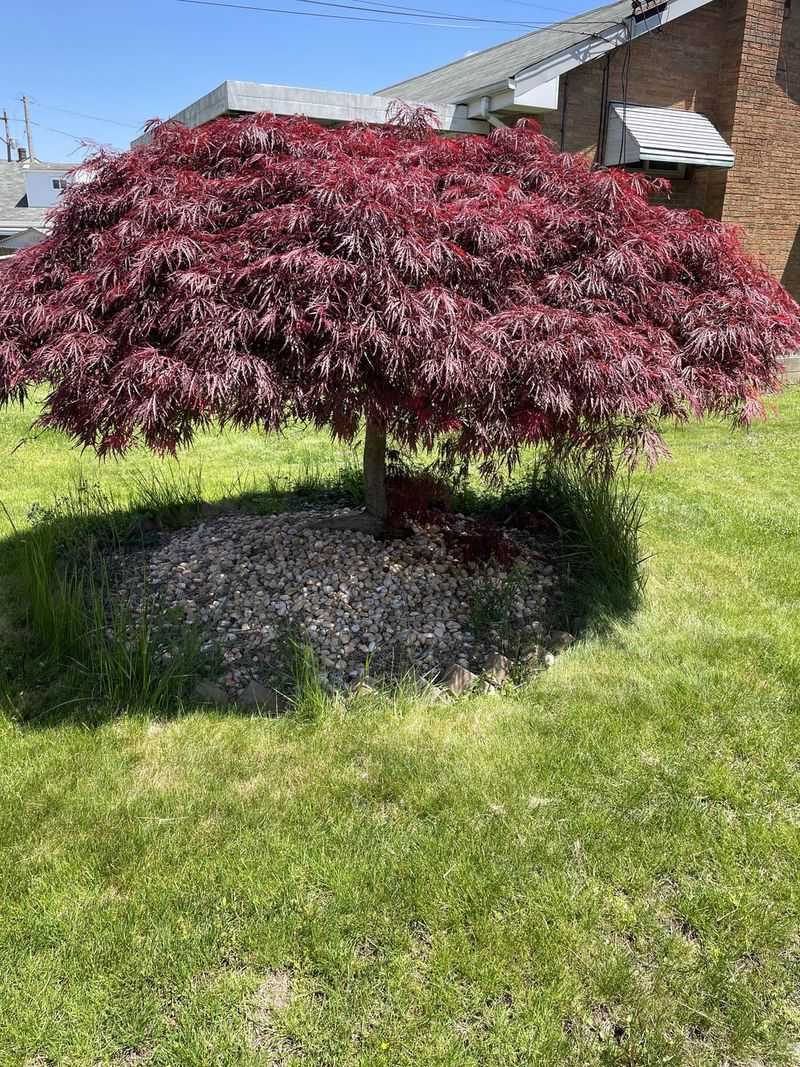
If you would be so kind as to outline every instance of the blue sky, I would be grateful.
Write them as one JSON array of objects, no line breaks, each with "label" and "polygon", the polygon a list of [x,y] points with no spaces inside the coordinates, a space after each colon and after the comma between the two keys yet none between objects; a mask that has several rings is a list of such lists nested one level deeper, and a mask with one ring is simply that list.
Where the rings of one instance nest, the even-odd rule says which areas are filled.
[{"label": "blue sky", "polygon": [[[227,78],[360,91],[370,91],[526,32],[524,27],[486,25],[478,29],[431,26],[380,25],[191,5],[169,0],[32,0],[12,5],[4,21],[6,45],[0,67],[0,113],[5,108],[13,118],[12,133],[24,146],[21,95],[30,96],[35,150],[39,159],[77,161],[83,156],[80,138],[125,148],[143,121],[156,116],[164,119]],[[495,0],[490,5],[473,0],[397,0],[400,7],[534,23],[554,21],[592,6],[591,0]],[[265,6],[375,18],[366,12],[316,6],[297,0],[241,0]],[[375,0],[338,0],[357,5],[377,6]]]}]

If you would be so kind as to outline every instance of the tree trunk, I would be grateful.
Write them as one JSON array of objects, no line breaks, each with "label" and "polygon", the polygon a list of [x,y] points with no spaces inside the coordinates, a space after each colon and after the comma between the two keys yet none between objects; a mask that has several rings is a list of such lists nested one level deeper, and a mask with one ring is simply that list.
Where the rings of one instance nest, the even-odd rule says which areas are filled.
[{"label": "tree trunk", "polygon": [[368,419],[366,425],[363,458],[363,482],[366,510],[362,512],[323,519],[313,524],[313,528],[340,530],[350,530],[372,534],[377,537],[387,536],[388,506],[386,488],[386,432]]},{"label": "tree trunk", "polygon": [[367,513],[381,526],[385,525],[388,515],[388,509],[386,489],[386,432],[367,418],[363,458],[364,495]]}]

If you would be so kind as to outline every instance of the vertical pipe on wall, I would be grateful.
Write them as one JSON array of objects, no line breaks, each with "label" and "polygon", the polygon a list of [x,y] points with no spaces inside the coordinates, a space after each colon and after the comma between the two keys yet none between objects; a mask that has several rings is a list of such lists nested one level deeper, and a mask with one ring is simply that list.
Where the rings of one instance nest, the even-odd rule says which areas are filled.
[{"label": "vertical pipe on wall", "polygon": [[604,160],[604,146],[607,123],[608,101],[608,92],[610,77],[611,52],[606,55],[601,84],[599,124],[594,164],[595,168],[603,166]]},{"label": "vertical pipe on wall", "polygon": [[569,72],[566,72],[562,79],[562,92],[561,111],[560,134],[560,151],[565,151],[566,147],[566,119],[568,96],[568,86]]}]

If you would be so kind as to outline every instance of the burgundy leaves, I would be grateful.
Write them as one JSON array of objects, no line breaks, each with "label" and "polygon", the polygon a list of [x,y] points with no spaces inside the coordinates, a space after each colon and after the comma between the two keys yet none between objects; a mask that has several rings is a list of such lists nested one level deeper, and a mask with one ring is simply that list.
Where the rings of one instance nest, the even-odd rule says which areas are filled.
[{"label": "burgundy leaves", "polygon": [[742,253],[734,233],[694,212],[676,212],[648,203],[654,186],[639,175],[617,171],[592,172],[583,158],[558,154],[532,123],[496,131],[489,137],[447,138],[434,133],[425,114],[399,114],[397,125],[323,128],[307,120],[262,115],[195,128],[154,124],[151,144],[119,155],[100,153],[91,163],[96,178],[70,188],[49,240],[20,254],[0,271],[0,400],[19,399],[31,383],[52,383],[44,420],[103,452],[120,452],[139,438],[154,449],[172,450],[190,442],[193,429],[212,420],[275,429],[291,418],[307,419],[350,438],[367,412],[407,447],[427,445],[446,433],[452,451],[512,462],[527,442],[586,448],[601,456],[661,452],[657,418],[717,413],[745,422],[759,412],[758,393],[777,386],[781,356],[800,343],[798,307],[771,277]]}]

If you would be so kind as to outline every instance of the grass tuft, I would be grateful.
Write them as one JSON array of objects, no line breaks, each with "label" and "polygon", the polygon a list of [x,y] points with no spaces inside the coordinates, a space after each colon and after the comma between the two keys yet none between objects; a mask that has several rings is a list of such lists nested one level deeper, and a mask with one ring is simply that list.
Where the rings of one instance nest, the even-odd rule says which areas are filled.
[{"label": "grass tuft", "polygon": [[483,505],[496,519],[510,525],[537,527],[554,541],[562,575],[568,584],[564,618],[560,623],[573,631],[604,632],[614,620],[628,619],[640,608],[644,595],[646,579],[641,538],[644,516],[641,494],[626,473],[608,479],[598,471],[548,457],[538,457],[530,467],[504,490],[498,499],[486,501]]},{"label": "grass tuft", "polygon": [[81,480],[46,507],[32,507],[28,528],[14,539],[19,600],[24,606],[24,634],[20,635],[34,657],[40,679],[52,679],[54,700],[106,705],[116,712],[125,709],[175,710],[187,693],[201,663],[199,636],[189,627],[183,627],[177,647],[173,637],[166,657],[159,648],[163,617],[157,606],[145,597],[145,611],[138,617],[115,598],[107,553],[137,546],[137,522],[143,509],[158,501],[161,513],[173,515],[190,500],[195,475],[189,473],[184,481],[173,476],[169,482],[154,474],[151,485],[139,478],[132,508],[122,509],[110,494]]},{"label": "grass tuft", "polygon": [[293,665],[293,713],[297,718],[311,721],[319,719],[327,709],[331,699],[320,681],[320,670],[314,651],[308,644],[293,639],[291,646]]}]

